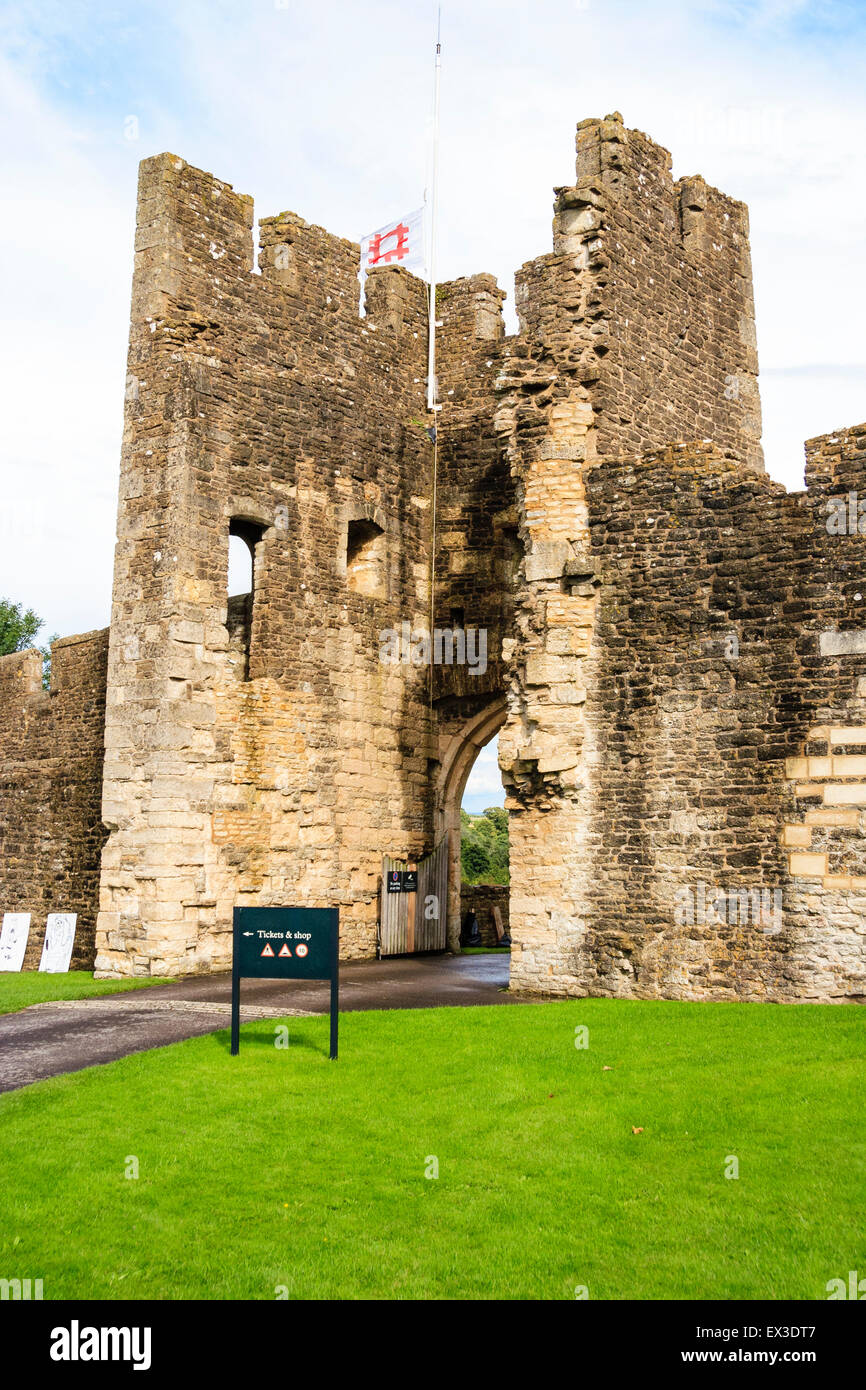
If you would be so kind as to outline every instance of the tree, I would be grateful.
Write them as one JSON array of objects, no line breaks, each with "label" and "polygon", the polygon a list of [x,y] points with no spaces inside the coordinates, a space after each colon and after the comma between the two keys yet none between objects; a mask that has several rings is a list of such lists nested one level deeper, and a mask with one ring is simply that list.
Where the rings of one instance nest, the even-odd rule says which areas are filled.
[{"label": "tree", "polygon": [[25,650],[34,645],[34,639],[43,625],[43,620],[31,609],[24,612],[22,604],[15,604],[4,598],[0,598],[0,656]]},{"label": "tree", "polygon": [[492,806],[479,815],[471,815],[461,809],[461,851],[462,881],[468,884],[486,883],[507,885],[509,881],[508,815],[504,808]]},{"label": "tree", "polygon": [[483,816],[493,823],[499,837],[508,835],[508,814],[504,807],[490,807],[483,812]]},{"label": "tree", "polygon": [[461,845],[461,857],[464,876],[471,881],[483,880],[485,876],[489,873],[490,863],[488,855],[483,845],[472,839]]},{"label": "tree", "polygon": [[42,685],[44,689],[50,690],[51,682],[51,660],[52,654],[51,650],[52,646],[59,638],[59,633],[54,633],[50,637],[45,645],[39,649],[42,656]]}]

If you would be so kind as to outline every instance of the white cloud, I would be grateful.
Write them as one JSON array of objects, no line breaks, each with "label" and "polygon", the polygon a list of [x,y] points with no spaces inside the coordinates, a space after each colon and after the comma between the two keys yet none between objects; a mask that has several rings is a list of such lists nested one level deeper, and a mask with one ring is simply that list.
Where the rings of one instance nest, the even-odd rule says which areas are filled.
[{"label": "white cloud", "polygon": [[462,803],[463,809],[473,813],[481,812],[491,806],[503,806],[505,797],[498,762],[498,736],[479,751],[465,787]]},{"label": "white cloud", "polygon": [[134,184],[122,191],[112,185],[87,151],[80,130],[59,115],[8,64],[0,62],[0,128],[6,131],[3,188],[0,204],[4,274],[4,330],[0,343],[0,377],[3,405],[0,593],[32,606],[46,618],[48,630],[72,631],[105,624],[109,616],[116,497],[128,312],[123,314],[117,288],[130,280],[131,226],[121,195],[134,196]]}]

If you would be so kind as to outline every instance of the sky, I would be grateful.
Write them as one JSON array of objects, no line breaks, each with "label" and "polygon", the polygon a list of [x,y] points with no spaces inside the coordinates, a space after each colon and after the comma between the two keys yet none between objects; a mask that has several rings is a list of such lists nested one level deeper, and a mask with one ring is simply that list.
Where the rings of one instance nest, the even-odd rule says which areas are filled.
[{"label": "sky", "polygon": [[491,742],[484,746],[476,758],[468,778],[462,800],[462,809],[473,814],[479,814],[491,806],[503,806],[505,798],[498,765],[498,735]]},{"label": "sky", "polygon": [[[421,203],[428,174],[436,3],[388,0],[152,0],[146,5],[11,1],[0,13],[0,264],[2,268],[0,594],[34,608],[45,620],[42,638],[105,626],[109,613],[138,160],[166,149],[255,196],[257,218],[288,208],[352,240]],[[577,120],[614,111],[672,151],[675,176],[695,173],[750,206],[767,465],[790,488],[802,487],[802,441],[866,418],[866,287],[862,251],[866,226],[866,4],[772,0],[443,0],[440,266],[443,279],[491,270],[513,302],[513,272],[521,263],[551,249],[552,188],[574,180],[574,130]]]}]

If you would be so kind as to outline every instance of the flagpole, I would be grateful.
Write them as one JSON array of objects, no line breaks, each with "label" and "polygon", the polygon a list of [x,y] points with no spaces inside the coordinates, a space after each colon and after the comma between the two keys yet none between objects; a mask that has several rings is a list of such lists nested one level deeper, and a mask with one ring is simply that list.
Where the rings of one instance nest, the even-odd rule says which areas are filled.
[{"label": "flagpole", "polygon": [[436,245],[438,202],[439,127],[441,60],[441,2],[438,7],[436,52],[434,75],[433,154],[430,238],[430,285],[429,289],[427,402],[428,411],[434,412],[432,422],[433,462],[431,522],[430,590],[430,653],[429,702],[432,721],[434,693],[433,637],[435,622],[435,594],[437,527],[438,437],[435,412],[440,409],[437,399],[435,338],[436,318]]},{"label": "flagpole", "polygon": [[436,53],[434,75],[433,149],[432,187],[430,237],[430,278],[429,301],[427,409],[434,412],[437,408],[435,335],[436,319],[436,268],[438,196],[440,82],[441,76],[441,4],[438,10]]}]

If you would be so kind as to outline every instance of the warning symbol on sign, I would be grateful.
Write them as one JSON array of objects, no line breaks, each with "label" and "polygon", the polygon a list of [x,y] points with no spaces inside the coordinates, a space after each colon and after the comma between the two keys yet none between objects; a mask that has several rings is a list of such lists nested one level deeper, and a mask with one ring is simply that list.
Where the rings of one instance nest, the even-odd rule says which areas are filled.
[{"label": "warning symbol on sign", "polygon": [[261,957],[273,957],[274,953],[273,949],[270,944],[266,944],[264,948],[261,952]]},{"label": "warning symbol on sign", "polygon": [[281,948],[278,953],[278,957],[291,957],[291,951],[287,943],[284,942]]}]

